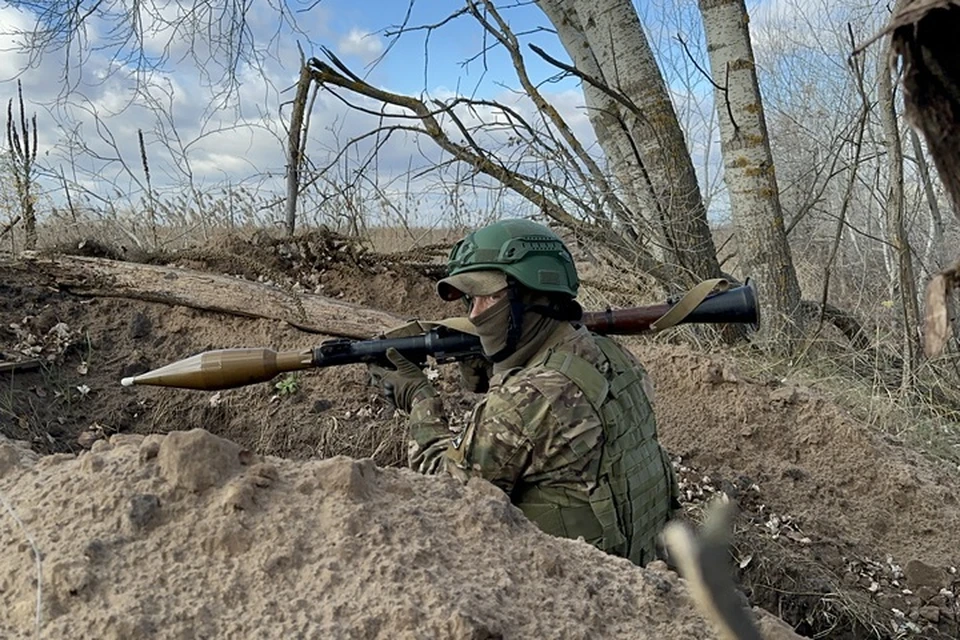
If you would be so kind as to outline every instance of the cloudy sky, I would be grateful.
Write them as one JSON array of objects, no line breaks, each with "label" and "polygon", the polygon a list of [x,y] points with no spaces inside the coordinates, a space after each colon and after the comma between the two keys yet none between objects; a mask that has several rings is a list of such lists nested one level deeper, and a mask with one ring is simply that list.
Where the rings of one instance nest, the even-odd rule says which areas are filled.
[{"label": "cloudy sky", "polygon": [[[506,56],[495,49],[483,55],[490,42],[470,16],[447,19],[460,2],[389,0],[267,0],[253,1],[242,25],[216,10],[186,12],[199,3],[183,0],[140,0],[142,40],[132,36],[128,0],[101,2],[79,31],[66,38],[60,1],[0,3],[0,86],[7,98],[15,96],[17,78],[21,81],[28,112],[37,112],[43,185],[56,202],[63,192],[57,173],[96,203],[137,202],[146,186],[137,133],[142,131],[153,187],[166,195],[244,185],[264,198],[282,193],[285,125],[299,68],[299,50],[322,59],[325,46],[366,81],[394,92],[435,99],[463,95],[501,101],[529,114],[529,106],[516,96],[518,83]],[[709,147],[710,90],[701,77],[690,81],[691,72],[674,36],[682,32],[697,52],[700,38],[693,0],[655,0],[641,3],[643,22],[664,66],[688,79],[670,83],[696,157]],[[307,154],[317,167],[338,159],[325,193],[355,170],[369,144],[340,159],[347,142],[376,126],[375,117],[363,115],[329,92],[320,92],[312,106]],[[432,144],[397,135],[382,146],[375,165],[365,167],[366,181],[388,196],[434,191],[443,188],[409,172],[441,156]],[[524,43],[536,43],[558,58],[567,59],[542,14],[528,2],[503,3],[503,16]],[[753,14],[754,37],[763,48],[764,26],[805,13],[803,21],[810,29],[826,0],[756,0],[747,3]],[[593,139],[576,82],[567,79],[542,85],[543,92],[585,141]],[[526,60],[534,82],[548,81],[557,71],[526,49]],[[715,159],[697,163],[703,182],[715,181]],[[40,28],[47,33],[46,40],[22,35]],[[213,8],[237,3],[209,0]],[[375,106],[353,97],[353,105]],[[45,5],[51,8],[47,16],[37,11]]]}]

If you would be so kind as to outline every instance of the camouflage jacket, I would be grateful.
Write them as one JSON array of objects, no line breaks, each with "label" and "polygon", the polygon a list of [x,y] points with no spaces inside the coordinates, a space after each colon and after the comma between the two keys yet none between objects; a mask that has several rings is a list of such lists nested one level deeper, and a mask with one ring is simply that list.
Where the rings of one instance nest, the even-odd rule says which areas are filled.
[{"label": "camouflage jacket", "polygon": [[[482,476],[513,497],[534,485],[563,490],[572,501],[586,505],[593,478],[597,478],[603,439],[603,424],[579,388],[564,374],[540,365],[501,372],[492,379],[490,391],[475,408],[462,432],[454,433],[449,429],[440,398],[424,398],[413,405],[409,422],[409,463],[414,470],[429,474],[445,471],[464,480],[473,475]],[[601,362],[603,357],[591,334],[585,328],[562,324],[530,362],[539,362],[546,351],[552,348],[574,353],[591,362]],[[652,404],[653,388],[644,373],[644,388]],[[643,367],[630,355],[640,372]]]}]

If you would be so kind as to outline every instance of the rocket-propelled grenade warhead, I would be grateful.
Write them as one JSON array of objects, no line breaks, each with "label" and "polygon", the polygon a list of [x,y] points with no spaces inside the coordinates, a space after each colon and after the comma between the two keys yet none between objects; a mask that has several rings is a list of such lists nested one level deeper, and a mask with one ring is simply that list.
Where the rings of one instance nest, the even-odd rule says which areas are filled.
[{"label": "rocket-propelled grenade warhead", "polygon": [[121,382],[124,386],[139,385],[150,385],[202,390],[216,390],[234,388],[256,383],[268,381],[283,372],[305,369],[312,366],[312,350],[294,351],[277,351],[267,348],[236,348],[207,351],[136,376],[123,378]]}]

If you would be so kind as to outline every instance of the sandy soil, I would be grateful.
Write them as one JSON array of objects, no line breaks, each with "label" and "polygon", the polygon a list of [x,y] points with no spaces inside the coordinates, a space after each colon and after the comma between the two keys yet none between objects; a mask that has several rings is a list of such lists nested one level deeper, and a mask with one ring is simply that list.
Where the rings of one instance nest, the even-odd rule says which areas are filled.
[{"label": "sandy soil", "polygon": [[692,607],[683,585],[661,562],[643,570],[579,542],[554,538],[537,531],[495,486],[478,479],[465,485],[448,478],[427,478],[403,469],[379,469],[370,461],[340,457],[302,462],[259,456],[201,429],[164,435],[116,435],[80,455],[56,454],[40,458],[19,444],[0,439],[0,491],[11,498],[0,528],[0,603],[0,634],[6,638],[48,637],[131,638],[598,638],[714,638]]}]

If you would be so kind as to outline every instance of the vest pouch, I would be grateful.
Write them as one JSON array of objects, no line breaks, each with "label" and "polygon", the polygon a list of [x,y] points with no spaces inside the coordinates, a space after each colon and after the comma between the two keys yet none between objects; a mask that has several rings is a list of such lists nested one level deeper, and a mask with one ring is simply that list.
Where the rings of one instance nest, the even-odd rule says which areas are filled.
[{"label": "vest pouch", "polygon": [[627,539],[623,534],[624,530],[619,522],[619,517],[609,482],[605,476],[599,479],[598,486],[589,494],[589,502],[592,514],[601,528],[603,540],[599,545],[602,550],[623,557],[627,557],[628,548]]},{"label": "vest pouch", "polygon": [[551,499],[551,491],[533,487],[514,503],[529,520],[536,524],[541,531],[555,536],[575,539],[581,537],[591,545],[600,546],[604,533],[591,505],[561,506],[563,495],[558,495]]}]

